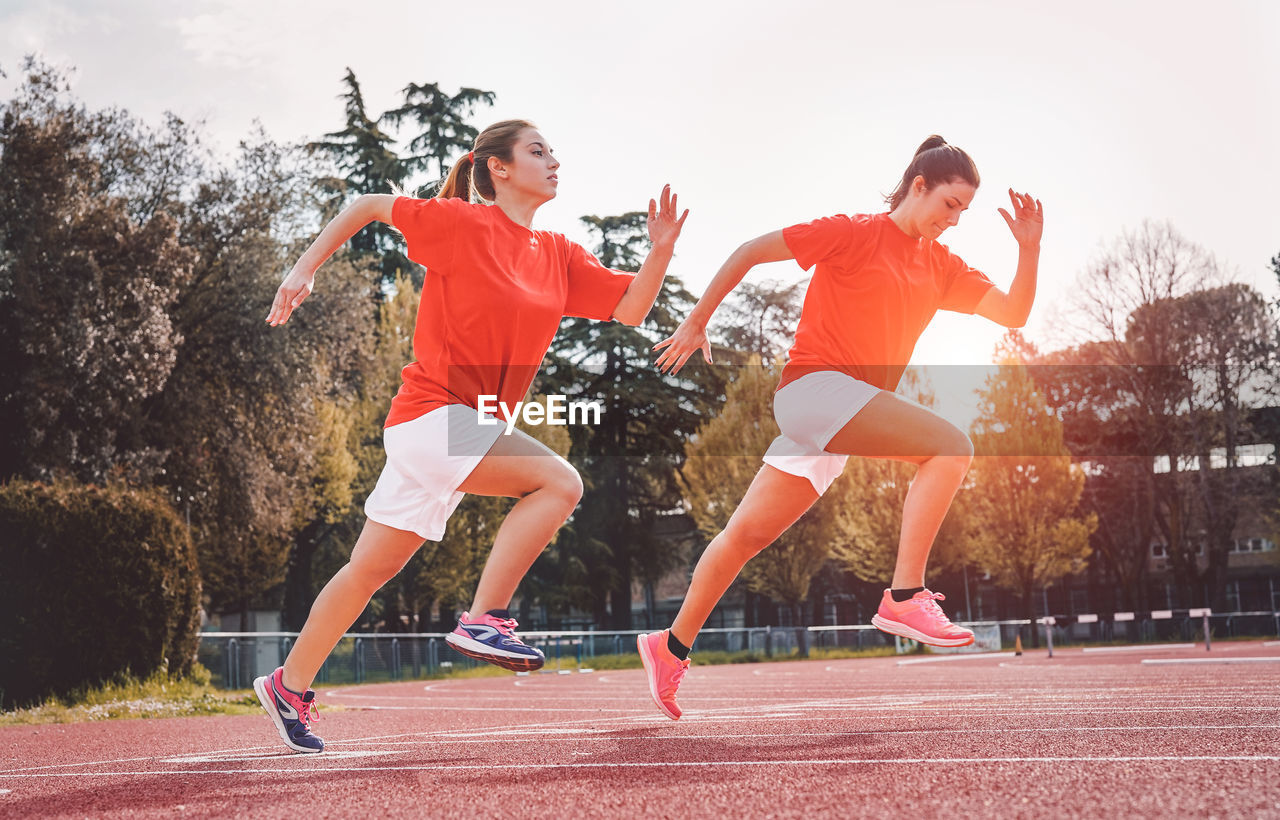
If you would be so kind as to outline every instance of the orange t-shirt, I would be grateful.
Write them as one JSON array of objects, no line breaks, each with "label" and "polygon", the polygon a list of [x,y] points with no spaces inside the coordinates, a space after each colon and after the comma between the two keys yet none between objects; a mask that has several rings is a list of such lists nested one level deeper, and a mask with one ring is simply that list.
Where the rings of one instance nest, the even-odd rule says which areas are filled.
[{"label": "orange t-shirt", "polygon": [[885,213],[871,215],[836,215],[785,228],[782,237],[803,270],[817,265],[806,294],[795,338],[779,383],[779,388],[811,372],[837,370],[890,392],[897,387],[919,337],[938,309],[971,313],[994,283],[934,240],[909,238]]},{"label": "orange t-shirt", "polygon": [[392,403],[385,426],[406,422],[450,403],[476,407],[479,395],[494,395],[510,405],[523,399],[564,316],[608,320],[635,275],[606,268],[588,251],[557,233],[528,229],[512,221],[499,207],[469,203],[459,198],[414,199],[400,196],[393,204],[392,223],[406,238],[408,258],[427,267],[414,333],[414,361],[402,369],[403,383]]}]

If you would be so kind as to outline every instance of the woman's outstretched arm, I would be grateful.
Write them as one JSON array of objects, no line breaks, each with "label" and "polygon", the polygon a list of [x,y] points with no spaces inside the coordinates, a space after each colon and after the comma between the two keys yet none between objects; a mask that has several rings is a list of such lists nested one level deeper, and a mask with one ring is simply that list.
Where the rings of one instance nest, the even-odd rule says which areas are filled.
[{"label": "woman's outstretched arm", "polygon": [[1036,293],[1040,247],[1043,225],[1043,205],[1028,194],[1017,194],[1010,189],[1009,194],[1014,210],[1013,216],[1005,208],[998,209],[1019,245],[1019,256],[1015,276],[1007,293],[992,287],[978,304],[975,312],[1003,326],[1013,328],[1022,327],[1028,319]]},{"label": "woman's outstretched arm", "polygon": [[365,194],[358,197],[329,222],[295,264],[278,289],[266,321],[273,327],[287,322],[292,312],[311,294],[316,270],[339,248],[355,234],[373,221],[391,223],[392,207],[396,197],[388,194]]},{"label": "woman's outstretched arm", "polygon": [[648,314],[659,292],[677,240],[688,214],[688,209],[677,219],[677,196],[671,193],[670,185],[665,185],[661,194],[661,203],[650,200],[647,218],[648,230],[652,246],[636,276],[613,310],[613,318],[620,322],[637,327]]},{"label": "woman's outstretched arm", "polygon": [[782,231],[778,230],[748,241],[735,250],[722,266],[687,318],[682,322],[673,335],[654,346],[654,350],[663,350],[655,364],[664,372],[677,373],[695,351],[701,350],[706,361],[711,362],[710,345],[705,331],[711,317],[722,301],[737,285],[751,268],[759,264],[793,259],[794,255],[784,241]]}]

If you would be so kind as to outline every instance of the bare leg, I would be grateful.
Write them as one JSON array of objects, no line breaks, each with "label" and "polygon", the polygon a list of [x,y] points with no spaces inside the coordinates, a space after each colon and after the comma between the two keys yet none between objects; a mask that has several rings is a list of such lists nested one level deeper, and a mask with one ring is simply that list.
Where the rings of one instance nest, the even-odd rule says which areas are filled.
[{"label": "bare leg", "polygon": [[892,587],[900,589],[924,586],[925,568],[935,537],[972,460],[973,446],[964,432],[928,409],[887,392],[881,392],[832,438],[826,449],[834,453],[900,460],[919,464],[919,470],[909,489],[904,503],[903,520]]},{"label": "bare leg", "polygon": [[[575,507],[582,491],[581,480],[568,462],[526,434],[518,432],[500,438],[459,488],[465,492],[521,498],[499,528],[492,553],[485,565],[472,612],[506,607],[523,575]],[[368,520],[347,564],[334,576],[317,597],[301,633],[285,661],[283,677],[285,686],[298,692],[307,689],[334,646],[367,605],[372,596],[404,566],[425,540],[419,535]]]},{"label": "bare leg", "polygon": [[364,528],[353,550],[349,563],[339,570],[318,595],[297,641],[291,649],[284,665],[283,680],[287,688],[300,692],[309,688],[325,659],[366,606],[374,593],[397,573],[425,540],[415,533],[393,528],[367,519]]},{"label": "bare leg", "polygon": [[567,461],[533,438],[515,430],[511,436],[502,436],[459,489],[468,493],[519,498],[498,530],[491,553],[485,564],[470,611],[473,615],[507,607],[524,575],[577,505],[583,492],[582,482],[577,472]]},{"label": "bare leg", "polygon": [[767,464],[760,470],[723,531],[712,540],[697,563],[689,589],[671,628],[671,633],[686,646],[690,646],[717,603],[748,561],[776,539],[808,510],[819,496],[808,479],[785,473]]}]

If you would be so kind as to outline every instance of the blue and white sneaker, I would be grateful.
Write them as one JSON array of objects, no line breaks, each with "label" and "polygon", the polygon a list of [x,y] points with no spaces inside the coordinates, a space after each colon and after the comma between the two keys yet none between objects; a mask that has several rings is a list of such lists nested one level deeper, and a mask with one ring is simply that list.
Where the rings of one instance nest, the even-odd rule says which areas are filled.
[{"label": "blue and white sneaker", "polygon": [[474,618],[464,611],[459,617],[457,627],[444,638],[454,649],[471,658],[488,662],[513,671],[533,671],[542,667],[546,659],[542,652],[521,642],[512,632],[519,624],[512,618],[498,618],[486,613]]},{"label": "blue and white sneaker", "polygon": [[[311,753],[323,752],[325,742],[310,731],[310,721],[316,708],[314,691],[309,689],[300,696],[287,689],[282,682],[283,667],[276,669],[271,675],[255,678],[254,689],[259,700],[274,724],[286,746],[298,752]],[[318,709],[314,715],[318,718]]]}]

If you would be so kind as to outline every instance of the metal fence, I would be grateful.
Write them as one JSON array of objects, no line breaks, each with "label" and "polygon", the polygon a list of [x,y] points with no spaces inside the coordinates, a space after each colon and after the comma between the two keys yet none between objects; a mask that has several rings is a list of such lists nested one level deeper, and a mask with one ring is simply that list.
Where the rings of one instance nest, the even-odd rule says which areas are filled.
[{"label": "metal fence", "polygon": [[[1211,614],[1205,609],[1043,618],[966,623],[980,638],[970,651],[988,651],[1011,648],[1018,637],[1029,643],[1033,626],[1038,640],[1057,647],[1090,644],[1170,642],[1280,635],[1280,613],[1268,611]],[[450,674],[483,665],[452,650],[445,642],[445,633],[351,633],[344,635],[319,672],[316,680],[323,685],[413,679]],[[198,659],[211,673],[214,684],[227,689],[248,689],[256,676],[267,674],[283,663],[298,633],[290,632],[202,632]],[[550,671],[568,667],[589,667],[596,656],[635,654],[635,637],[643,631],[521,631],[522,640],[543,650]],[[797,650],[800,630],[794,627],[706,628],[698,634],[696,652],[749,652],[768,657],[790,655]],[[897,645],[902,652],[903,643],[869,625],[804,626],[808,645],[815,649],[865,649]]]}]

